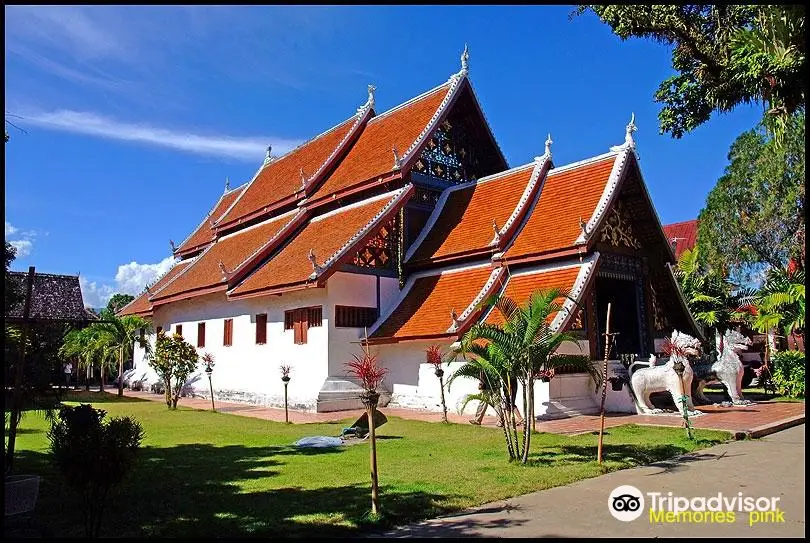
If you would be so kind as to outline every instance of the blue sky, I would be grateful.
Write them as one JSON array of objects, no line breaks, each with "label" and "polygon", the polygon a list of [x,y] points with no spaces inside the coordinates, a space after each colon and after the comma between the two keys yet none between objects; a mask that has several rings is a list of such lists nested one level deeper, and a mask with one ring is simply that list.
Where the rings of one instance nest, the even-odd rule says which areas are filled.
[{"label": "blue sky", "polygon": [[366,84],[375,83],[378,113],[441,83],[459,69],[459,54],[467,42],[470,49],[470,76],[486,116],[511,167],[525,163],[542,152],[547,133],[552,133],[555,164],[561,165],[602,153],[622,141],[630,113],[635,111],[642,170],[662,223],[694,219],[727,162],[728,148],[738,134],[756,125],[762,107],[745,107],[711,121],[680,140],[658,134],[655,88],[672,73],[669,49],[646,40],[621,41],[591,13],[569,20],[570,6],[148,7],[6,7],[5,12],[5,96],[7,117],[27,133],[8,127],[12,140],[6,144],[5,236],[21,250],[13,268],[81,275],[86,305],[102,306],[113,292],[136,292],[171,265],[169,239],[181,243],[223,191],[226,175],[234,186],[249,180],[261,163],[268,143],[280,153],[349,117],[366,100]]}]

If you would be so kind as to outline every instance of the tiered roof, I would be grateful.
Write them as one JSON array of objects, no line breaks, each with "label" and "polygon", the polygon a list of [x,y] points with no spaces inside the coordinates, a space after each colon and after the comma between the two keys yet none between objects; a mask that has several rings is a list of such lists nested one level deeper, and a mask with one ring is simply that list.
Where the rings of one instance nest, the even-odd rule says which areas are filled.
[{"label": "tiered roof", "polygon": [[167,272],[128,304],[121,308],[117,314],[121,316],[126,315],[133,315],[148,316],[152,314],[153,310],[153,306],[150,299],[151,293],[157,292],[168,284],[188,267],[195,262],[195,258],[179,261]]},{"label": "tiered roof", "polygon": [[233,189],[226,189],[197,228],[174,250],[174,254],[181,257],[188,256],[203,248],[215,240],[214,224],[233,203],[240,195],[247,185],[243,185]]}]

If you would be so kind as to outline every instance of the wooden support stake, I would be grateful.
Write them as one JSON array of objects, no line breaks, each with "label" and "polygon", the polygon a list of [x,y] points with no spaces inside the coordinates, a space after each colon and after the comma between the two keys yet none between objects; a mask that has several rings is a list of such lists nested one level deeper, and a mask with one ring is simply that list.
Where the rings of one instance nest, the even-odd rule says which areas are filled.
[{"label": "wooden support stake", "polygon": [[606,394],[607,372],[607,367],[610,350],[611,338],[610,327],[611,303],[608,303],[606,320],[605,343],[602,378],[602,390],[600,412],[600,426],[598,446],[598,463],[601,464],[603,460],[603,440],[605,417],[605,404]]}]

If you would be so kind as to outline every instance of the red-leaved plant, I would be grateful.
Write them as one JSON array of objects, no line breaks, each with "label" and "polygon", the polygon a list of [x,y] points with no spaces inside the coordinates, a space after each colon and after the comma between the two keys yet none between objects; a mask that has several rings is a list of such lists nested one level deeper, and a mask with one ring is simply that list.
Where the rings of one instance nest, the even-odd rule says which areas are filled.
[{"label": "red-leaved plant", "polygon": [[426,362],[438,368],[442,363],[442,357],[441,350],[439,345],[432,345],[426,349]]},{"label": "red-leaved plant", "polygon": [[280,370],[282,374],[282,378],[287,377],[289,377],[291,370],[291,366],[289,365],[280,365]]},{"label": "red-leaved plant", "polygon": [[388,370],[384,368],[377,366],[377,357],[365,351],[361,356],[353,355],[354,360],[346,364],[349,373],[359,379],[365,391],[374,391],[381,383]]}]

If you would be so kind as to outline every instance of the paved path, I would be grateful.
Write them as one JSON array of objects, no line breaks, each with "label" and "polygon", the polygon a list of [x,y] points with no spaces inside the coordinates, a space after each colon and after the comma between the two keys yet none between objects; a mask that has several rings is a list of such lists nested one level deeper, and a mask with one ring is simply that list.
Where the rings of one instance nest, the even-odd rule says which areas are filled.
[{"label": "paved path", "polygon": [[[804,421],[805,409],[804,401],[795,403],[768,401],[759,401],[746,406],[721,407],[717,406],[699,406],[706,414],[691,419],[694,427],[745,433],[764,425],[770,427],[781,421],[791,421],[794,425]],[[599,431],[600,417],[591,414],[573,417],[536,423],[536,431],[563,434],[572,434]],[[280,422],[285,421],[283,409],[258,406],[244,403],[216,401],[217,411]],[[609,414],[606,418],[605,428],[629,424],[670,426],[681,427],[683,420],[678,416],[644,416],[625,414]],[[356,410],[326,413],[319,413],[289,410],[289,420],[294,423],[311,423],[340,421],[350,418],[356,419],[363,414],[364,410]],[[381,409],[386,415],[437,423],[441,420],[441,413],[420,409],[386,407]],[[199,409],[211,409],[210,399],[194,398],[182,398],[179,405]],[[126,396],[163,402],[163,396],[148,392],[124,390]],[[450,410],[448,417],[449,422],[467,424],[471,416],[456,414]],[[486,416],[482,425],[495,427],[497,421],[496,417]]]},{"label": "paved path", "polygon": [[[644,467],[621,471],[567,485],[482,506],[461,514],[423,522],[386,533],[387,537],[449,537],[472,536],[503,537],[588,537],[601,536],[624,537],[805,537],[805,428],[802,424],[761,439],[731,442],[664,462]],[[661,492],[691,498],[699,496],[711,497],[720,492],[729,498],[737,495],[779,497],[778,505],[784,512],[784,522],[749,526],[748,513],[736,513],[736,522],[727,524],[651,524],[646,514],[633,521],[622,522],[613,518],[608,509],[608,498],[612,490],[621,485],[632,485],[644,492]]]}]

